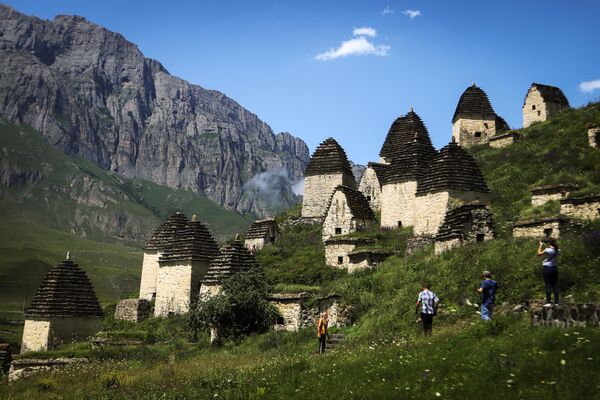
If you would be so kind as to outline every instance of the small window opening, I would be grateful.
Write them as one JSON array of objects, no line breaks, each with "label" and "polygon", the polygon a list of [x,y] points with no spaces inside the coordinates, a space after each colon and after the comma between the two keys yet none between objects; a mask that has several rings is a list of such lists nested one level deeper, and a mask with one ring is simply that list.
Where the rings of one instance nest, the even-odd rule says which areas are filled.
[{"label": "small window opening", "polygon": [[482,136],[482,133],[478,131],[476,132],[475,133],[475,137],[479,137],[478,138]]},{"label": "small window opening", "polygon": [[342,233],[342,229],[340,227],[336,227],[335,229],[335,233],[336,235],[340,235]]},{"label": "small window opening", "polygon": [[552,235],[553,229],[551,228],[547,228],[542,232],[544,232],[544,236],[546,237],[550,237]]},{"label": "small window opening", "polygon": [[277,325],[284,325],[285,323],[285,321],[283,317],[279,316],[278,315],[276,322]]},{"label": "small window opening", "polygon": [[371,202],[369,201],[371,201],[371,196],[366,196],[367,201]]},{"label": "small window opening", "polygon": [[532,110],[536,110],[536,105],[532,105]]},{"label": "small window opening", "polygon": [[403,222],[399,221],[397,223],[398,228],[402,228],[402,223]]},{"label": "small window opening", "polygon": [[488,123],[484,123],[484,128],[487,129],[489,128]]},{"label": "small window opening", "polygon": [[541,111],[537,111],[537,116],[540,116],[541,115]]},{"label": "small window opening", "polygon": [[274,243],[276,238],[274,237],[276,236],[271,236],[270,238],[270,242],[273,243]]},{"label": "small window opening", "polygon": [[483,242],[485,238],[485,234],[477,234],[476,237],[476,241],[479,242]]},{"label": "small window opening", "polygon": [[337,259],[338,264],[343,264],[343,256],[338,256]]},{"label": "small window opening", "polygon": [[168,317],[170,318],[174,316],[174,312],[168,312]]}]

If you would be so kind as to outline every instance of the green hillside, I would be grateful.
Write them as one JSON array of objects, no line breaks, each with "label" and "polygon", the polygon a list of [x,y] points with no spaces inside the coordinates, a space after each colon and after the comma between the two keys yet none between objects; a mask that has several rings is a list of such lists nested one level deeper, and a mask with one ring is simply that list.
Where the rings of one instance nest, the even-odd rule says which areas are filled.
[{"label": "green hillside", "polygon": [[[317,343],[313,328],[296,333],[270,332],[212,349],[205,335],[195,344],[185,332],[185,321],[148,321],[139,325],[117,323],[108,317],[105,335],[148,337],[160,332],[160,343],[138,348],[92,348],[86,343],[74,344],[39,356],[86,356],[99,360],[95,365],[61,374],[43,375],[0,390],[0,394],[14,398],[114,398],[125,399],[194,398],[252,399],[257,398],[321,399],[326,398],[372,399],[387,398],[428,399],[435,398],[468,399],[491,395],[501,398],[560,399],[593,398],[600,388],[596,377],[600,374],[600,329],[596,327],[560,329],[531,327],[528,314],[510,312],[515,305],[543,299],[543,288],[536,239],[513,239],[510,234],[511,224],[523,215],[534,215],[541,211],[531,209],[528,189],[535,184],[578,182],[581,192],[600,192],[600,152],[587,147],[585,124],[600,121],[600,104],[566,112],[551,120],[519,131],[525,140],[502,150],[483,146],[471,150],[479,161],[491,191],[494,216],[499,231],[496,240],[453,249],[437,257],[431,246],[409,256],[402,255],[410,229],[364,232],[360,235],[378,239],[378,247],[400,251],[374,270],[348,275],[325,266],[319,225],[307,226],[287,224],[298,212],[297,208],[278,218],[284,227],[281,240],[257,253],[270,284],[282,289],[341,294],[344,303],[351,306],[352,325],[339,329],[349,337],[344,346],[319,357],[315,352]],[[564,303],[600,302],[600,221],[581,223],[578,228],[561,237],[560,284]],[[433,337],[423,337],[413,308],[416,296],[424,282],[432,282],[432,290],[441,298],[443,306],[435,320]],[[483,269],[491,270],[500,285],[495,321],[483,323],[473,304],[479,302],[476,292]],[[555,205],[541,212],[557,212]]]}]

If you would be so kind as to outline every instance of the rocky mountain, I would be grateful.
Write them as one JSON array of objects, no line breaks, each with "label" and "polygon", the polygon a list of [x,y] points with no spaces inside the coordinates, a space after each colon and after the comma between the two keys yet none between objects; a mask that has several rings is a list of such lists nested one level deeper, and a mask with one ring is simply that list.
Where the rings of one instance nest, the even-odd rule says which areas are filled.
[{"label": "rocky mountain", "polygon": [[138,48],[122,36],[77,16],[57,16],[51,22],[22,14],[5,5],[0,5],[0,116],[12,123],[30,125],[42,134],[47,141],[69,154],[78,155],[125,178],[138,178],[175,188],[189,189],[210,199],[227,208],[241,212],[253,212],[262,217],[298,200],[290,186],[301,177],[310,156],[305,142],[287,133],[274,134],[270,127],[256,116],[222,93],[191,84],[171,74],[157,61],[144,57]]}]

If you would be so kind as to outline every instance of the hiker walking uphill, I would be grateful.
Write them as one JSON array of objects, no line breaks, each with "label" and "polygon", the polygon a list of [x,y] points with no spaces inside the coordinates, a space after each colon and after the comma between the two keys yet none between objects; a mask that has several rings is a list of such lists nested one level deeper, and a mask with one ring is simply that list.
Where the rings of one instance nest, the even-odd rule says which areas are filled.
[{"label": "hiker walking uphill", "polygon": [[484,279],[477,290],[477,292],[482,294],[482,299],[480,313],[481,311],[481,316],[484,321],[490,321],[493,317],[493,313],[495,302],[495,295],[498,288],[498,285],[496,281],[492,280],[490,271],[483,271],[482,275]]},{"label": "hiker walking uphill", "polygon": [[543,276],[545,285],[546,299],[546,306],[551,305],[551,295],[554,294],[554,303],[559,304],[558,268],[558,258],[560,255],[560,251],[556,239],[550,238],[548,241],[548,246],[543,249],[544,242],[540,241],[537,253],[539,256],[544,257],[543,266]]},{"label": "hiker walking uphill", "polygon": [[420,309],[420,315],[423,326],[424,334],[427,335],[431,335],[432,329],[433,317],[437,314],[437,310],[439,299],[434,293],[430,291],[430,283],[423,286],[422,290],[419,294],[417,299],[415,313],[419,313]]},{"label": "hiker walking uphill", "polygon": [[328,314],[326,310],[320,317],[317,324],[317,333],[319,341],[319,354],[324,354],[326,347],[326,341],[329,336],[328,331]]}]

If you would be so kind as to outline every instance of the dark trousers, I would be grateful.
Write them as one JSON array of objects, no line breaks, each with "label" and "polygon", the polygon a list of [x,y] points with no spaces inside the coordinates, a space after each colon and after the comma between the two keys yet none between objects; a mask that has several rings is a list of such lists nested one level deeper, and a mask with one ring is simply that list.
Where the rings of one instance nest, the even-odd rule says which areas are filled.
[{"label": "dark trousers", "polygon": [[421,318],[423,326],[424,334],[427,335],[431,335],[432,331],[433,314],[429,314],[421,313]]},{"label": "dark trousers", "polygon": [[543,274],[544,281],[545,285],[546,298],[546,302],[549,303],[551,302],[551,294],[554,293],[554,303],[558,303],[559,301],[558,273],[558,269],[555,267],[544,267]]},{"label": "dark trousers", "polygon": [[319,354],[321,354],[325,353],[326,347],[326,340],[327,336],[325,335],[320,335],[319,338]]}]

